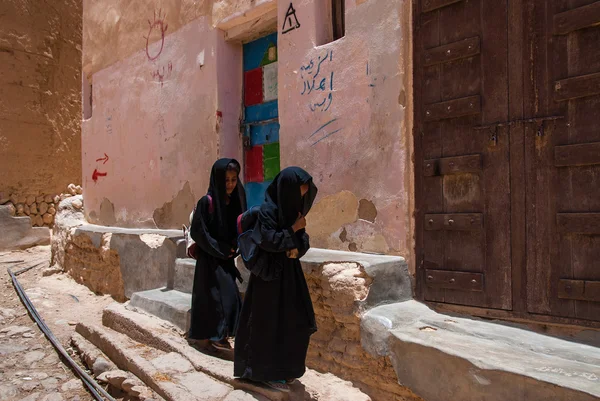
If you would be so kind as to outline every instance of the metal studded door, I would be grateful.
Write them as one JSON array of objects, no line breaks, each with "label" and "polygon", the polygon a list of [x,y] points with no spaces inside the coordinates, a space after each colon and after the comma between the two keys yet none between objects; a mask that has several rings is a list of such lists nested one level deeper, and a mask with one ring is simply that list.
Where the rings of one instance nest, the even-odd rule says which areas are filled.
[{"label": "metal studded door", "polygon": [[524,52],[532,56],[525,65],[525,80],[524,103],[527,112],[537,116],[547,116],[555,119],[526,127],[525,138],[525,167],[527,183],[527,308],[532,313],[600,321],[600,1],[584,0],[555,0],[539,1],[529,0],[524,19],[529,28],[524,32],[527,45]]},{"label": "metal studded door", "polygon": [[509,129],[505,126],[487,126],[508,119],[508,74],[507,1],[469,0],[419,0],[415,6],[415,153],[417,221],[417,252],[420,289],[425,300],[500,309],[511,309],[511,228],[509,156]]},{"label": "metal studded door", "polygon": [[243,133],[245,153],[245,183],[247,195],[248,207],[261,204],[264,199],[264,192],[273,179],[280,172],[280,161],[277,86],[277,32],[270,35],[246,44],[243,48],[244,80],[244,110]]}]

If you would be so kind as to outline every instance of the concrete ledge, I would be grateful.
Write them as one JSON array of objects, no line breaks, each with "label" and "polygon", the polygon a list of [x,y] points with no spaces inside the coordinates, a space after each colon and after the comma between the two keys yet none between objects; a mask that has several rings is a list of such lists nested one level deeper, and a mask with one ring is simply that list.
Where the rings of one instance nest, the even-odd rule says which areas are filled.
[{"label": "concrete ledge", "polygon": [[143,234],[152,234],[161,235],[170,238],[174,242],[183,238],[182,234],[182,230],[178,230],[172,229],[168,230],[154,229],[137,229],[116,227],[95,225],[93,224],[86,224],[79,227],[77,230],[81,232],[97,233],[102,234],[108,233],[117,234],[132,235],[139,236]]},{"label": "concrete ledge", "polygon": [[51,233],[49,228],[45,227],[32,227],[32,225],[30,217],[14,217],[10,215],[10,206],[0,206],[0,251],[24,249],[39,245],[50,245],[51,239]]},{"label": "concrete ledge", "polygon": [[[368,296],[362,303],[365,310],[381,304],[409,300],[413,298],[412,283],[407,264],[405,259],[401,257],[350,252],[311,248],[304,257],[300,259],[304,273],[308,275],[315,274],[327,264],[350,263],[355,263],[361,266],[372,282]],[[244,266],[242,259],[239,256],[236,260],[236,265],[245,281],[239,287],[241,292],[244,293],[251,273]]]},{"label": "concrete ledge", "polygon": [[367,312],[361,320],[362,346],[376,356],[390,356],[400,383],[428,401],[468,401],[479,399],[489,401],[517,401],[526,400],[563,401],[567,400],[588,401],[600,399],[600,349],[542,335],[517,328],[479,320],[441,315],[415,300],[377,307]]},{"label": "concrete ledge", "polygon": [[[369,294],[364,302],[364,307],[369,308],[381,304],[409,300],[413,297],[411,280],[405,259],[401,257],[348,252],[313,248],[300,260],[305,274],[314,274],[326,264],[333,263],[344,263],[348,262],[360,264],[368,276],[372,279]],[[181,258],[176,260],[173,272],[173,278],[169,280],[168,288],[188,293],[192,293],[193,281],[196,260],[187,258]],[[242,260],[239,256],[236,260],[236,264],[244,280],[243,284],[238,283],[240,291],[244,293],[251,273],[245,267]]]},{"label": "concrete ledge", "polygon": [[413,299],[411,278],[408,269],[408,265],[403,257],[348,252],[313,248],[301,259],[302,266],[305,273],[311,273],[321,268],[326,264],[333,263],[353,262],[359,264],[373,281],[368,295],[364,302],[365,308],[370,308],[383,303],[397,302]]},{"label": "concrete ledge", "polygon": [[[169,280],[173,273],[177,249],[176,242],[181,236],[181,230],[131,229],[84,224],[72,229],[67,241],[76,246],[66,256],[63,268],[76,278],[81,277],[80,281],[94,290],[103,293],[109,293],[119,299],[132,297],[133,293],[162,287],[169,286]],[[112,282],[100,285],[96,282],[103,280],[103,272],[114,272]],[[114,254],[113,259],[107,256]]]}]

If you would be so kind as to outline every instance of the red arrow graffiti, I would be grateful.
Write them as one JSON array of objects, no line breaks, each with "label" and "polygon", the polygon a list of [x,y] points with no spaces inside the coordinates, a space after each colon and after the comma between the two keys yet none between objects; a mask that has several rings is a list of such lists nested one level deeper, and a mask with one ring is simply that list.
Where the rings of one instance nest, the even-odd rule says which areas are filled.
[{"label": "red arrow graffiti", "polygon": [[97,162],[102,161],[103,161],[103,164],[107,164],[106,163],[109,159],[108,155],[105,152],[104,154],[104,158],[96,159]]},{"label": "red arrow graffiti", "polygon": [[102,173],[97,171],[97,169],[95,169],[92,175],[92,180],[96,183],[99,177],[103,177],[107,176],[107,173]]}]

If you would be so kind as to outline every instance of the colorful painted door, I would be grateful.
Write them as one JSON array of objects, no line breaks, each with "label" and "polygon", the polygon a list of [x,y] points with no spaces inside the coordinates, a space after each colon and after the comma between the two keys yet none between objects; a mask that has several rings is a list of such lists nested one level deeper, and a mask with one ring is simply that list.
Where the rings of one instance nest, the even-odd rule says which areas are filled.
[{"label": "colorful painted door", "polygon": [[243,51],[244,63],[244,120],[242,125],[244,140],[245,178],[248,206],[258,205],[263,202],[265,190],[280,170],[279,125],[278,119],[277,82],[277,32],[270,35],[244,45]]}]

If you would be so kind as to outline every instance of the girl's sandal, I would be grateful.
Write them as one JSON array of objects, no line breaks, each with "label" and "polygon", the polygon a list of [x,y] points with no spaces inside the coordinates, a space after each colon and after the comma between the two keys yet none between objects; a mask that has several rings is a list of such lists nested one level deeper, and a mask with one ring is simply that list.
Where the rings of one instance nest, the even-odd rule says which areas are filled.
[{"label": "girl's sandal", "polygon": [[285,381],[268,381],[264,382],[264,384],[269,387],[276,390],[283,392],[290,392],[290,389],[288,385]]},{"label": "girl's sandal", "polygon": [[224,339],[220,341],[211,341],[211,345],[216,349],[222,351],[230,351],[233,349],[232,348],[229,342],[225,339]]}]

